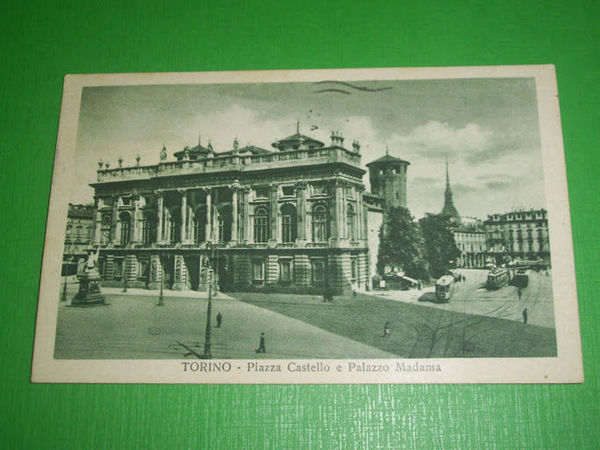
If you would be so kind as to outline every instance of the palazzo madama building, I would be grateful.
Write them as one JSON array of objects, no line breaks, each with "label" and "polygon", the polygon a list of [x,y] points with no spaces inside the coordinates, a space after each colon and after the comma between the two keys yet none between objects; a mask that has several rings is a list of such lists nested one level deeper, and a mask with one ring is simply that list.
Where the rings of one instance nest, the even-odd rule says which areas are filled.
[{"label": "palazzo madama building", "polygon": [[338,290],[366,288],[370,275],[368,215],[381,215],[383,198],[366,192],[362,179],[366,171],[361,166],[360,145],[356,140],[348,150],[340,133],[332,133],[329,145],[297,132],[273,143],[274,152],[253,146],[240,147],[236,139],[231,150],[215,154],[211,144],[184,148],[174,154],[175,160],[168,160],[164,146],[158,164],[143,166],[138,156],[136,165],[112,167],[99,163],[96,182],[91,184],[95,191],[95,245],[99,247],[99,267],[104,285],[127,285],[157,289],[162,282],[164,287],[177,290],[206,290],[209,268],[213,268],[220,290],[238,290],[269,289],[294,292],[319,292],[326,284]]}]

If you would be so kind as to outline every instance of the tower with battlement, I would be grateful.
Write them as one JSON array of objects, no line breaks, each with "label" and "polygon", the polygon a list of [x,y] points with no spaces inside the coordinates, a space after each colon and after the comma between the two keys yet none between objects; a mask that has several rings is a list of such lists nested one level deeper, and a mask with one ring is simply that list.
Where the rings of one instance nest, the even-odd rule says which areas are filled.
[{"label": "tower with battlement", "polygon": [[388,207],[394,206],[407,208],[407,170],[410,163],[399,158],[391,156],[386,149],[386,155],[367,164],[369,172],[371,188],[371,192],[381,197],[385,200],[385,206]]}]

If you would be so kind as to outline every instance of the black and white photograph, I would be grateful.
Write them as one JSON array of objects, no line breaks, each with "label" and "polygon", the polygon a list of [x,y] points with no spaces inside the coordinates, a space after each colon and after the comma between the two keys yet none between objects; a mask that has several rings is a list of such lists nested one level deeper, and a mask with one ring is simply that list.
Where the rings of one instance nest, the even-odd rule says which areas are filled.
[{"label": "black and white photograph", "polygon": [[327,70],[157,74],[69,75],[65,81],[42,272],[32,380],[55,382],[250,383],[383,383],[578,382],[582,376],[577,304],[566,179],[554,66],[508,66],[504,67]]}]

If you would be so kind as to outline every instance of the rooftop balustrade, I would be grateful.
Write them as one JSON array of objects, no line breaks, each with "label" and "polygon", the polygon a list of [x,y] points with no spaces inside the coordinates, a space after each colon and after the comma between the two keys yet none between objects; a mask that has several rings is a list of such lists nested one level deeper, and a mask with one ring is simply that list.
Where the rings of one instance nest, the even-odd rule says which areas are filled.
[{"label": "rooftop balustrade", "polygon": [[97,182],[110,182],[128,180],[136,180],[179,175],[220,172],[225,171],[250,171],[277,168],[296,167],[306,165],[312,165],[328,163],[344,163],[359,167],[361,158],[359,154],[341,147],[327,147],[321,148],[285,151],[266,154],[244,155],[234,155],[219,156],[195,160],[188,160],[161,162],[157,165],[124,167],[101,169],[97,170]]}]

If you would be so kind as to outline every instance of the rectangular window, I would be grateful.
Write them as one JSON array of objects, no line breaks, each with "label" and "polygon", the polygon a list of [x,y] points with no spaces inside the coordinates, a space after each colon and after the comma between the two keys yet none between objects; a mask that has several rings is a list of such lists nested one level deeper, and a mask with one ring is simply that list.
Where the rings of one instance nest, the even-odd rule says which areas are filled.
[{"label": "rectangular window", "polygon": [[283,186],[282,188],[282,192],[283,196],[293,196],[295,195],[295,191],[293,186]]},{"label": "rectangular window", "polygon": [[254,190],[254,197],[257,198],[268,198],[269,196],[268,188],[266,187],[256,187]]},{"label": "rectangular window", "polygon": [[286,243],[293,242],[292,235],[292,220],[291,216],[287,215],[283,215],[282,218],[282,241]]},{"label": "rectangular window", "polygon": [[138,278],[141,280],[148,280],[149,270],[149,261],[147,260],[140,260],[139,267],[139,271]]},{"label": "rectangular window", "polygon": [[258,260],[258,259],[252,261],[253,271],[253,282],[256,284],[263,284],[265,277],[265,264],[264,260]]},{"label": "rectangular window", "polygon": [[114,278],[117,279],[121,279],[123,275],[123,259],[115,259],[114,262]]},{"label": "rectangular window", "polygon": [[311,260],[311,265],[312,279],[313,285],[319,285],[323,284],[324,280],[325,270],[325,261],[321,259]]},{"label": "rectangular window", "polygon": [[265,215],[261,215],[259,216],[255,216],[254,221],[254,241],[257,243],[264,243],[268,241],[268,217]]},{"label": "rectangular window", "polygon": [[292,280],[292,267],[291,260],[289,259],[287,260],[281,260],[280,263],[280,281],[286,283],[290,283]]}]

